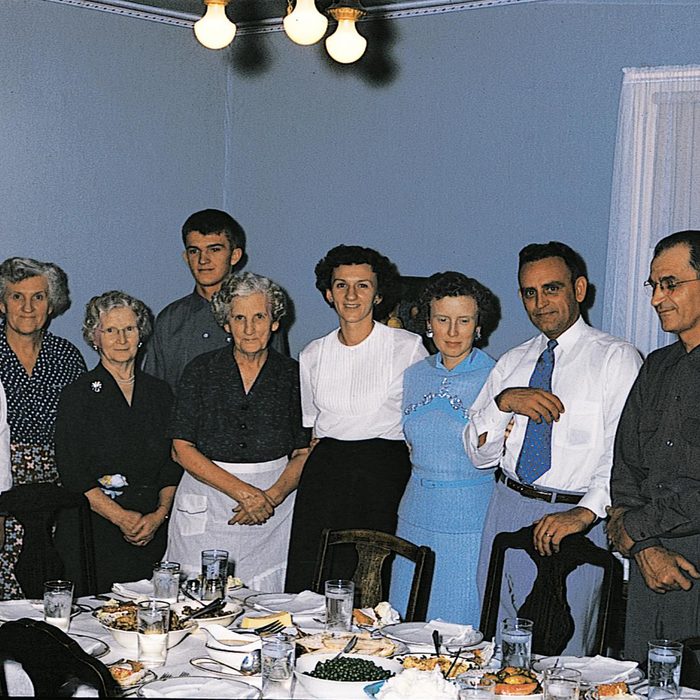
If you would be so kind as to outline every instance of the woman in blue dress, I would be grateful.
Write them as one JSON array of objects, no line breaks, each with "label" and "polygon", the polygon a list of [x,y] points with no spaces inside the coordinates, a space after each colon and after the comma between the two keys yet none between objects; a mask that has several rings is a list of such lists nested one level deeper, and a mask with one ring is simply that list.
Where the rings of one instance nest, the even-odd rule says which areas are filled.
[{"label": "woman in blue dress", "polygon": [[[412,472],[398,511],[397,535],[417,544],[429,546],[435,552],[436,562],[428,612],[429,620],[438,618],[479,627],[480,611],[476,574],[482,528],[494,481],[493,472],[476,469],[469,460],[463,444],[463,432],[468,420],[468,411],[496,362],[474,345],[483,345],[500,320],[500,305],[496,296],[481,283],[458,272],[445,272],[431,276],[420,298],[420,313],[427,321],[427,333],[434,341],[438,353],[411,366],[404,372],[403,429],[411,454]],[[390,601],[399,610],[405,610],[413,573],[413,565],[405,559],[397,559],[393,568]]]}]

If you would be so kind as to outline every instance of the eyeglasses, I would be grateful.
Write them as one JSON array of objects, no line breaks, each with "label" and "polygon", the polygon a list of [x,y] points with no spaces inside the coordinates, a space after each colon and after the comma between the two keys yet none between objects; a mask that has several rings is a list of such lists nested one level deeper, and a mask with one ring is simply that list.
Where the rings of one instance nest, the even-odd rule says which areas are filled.
[{"label": "eyeglasses", "polygon": [[100,332],[106,335],[106,336],[116,338],[119,334],[123,332],[125,336],[132,336],[138,332],[138,327],[129,325],[123,328],[110,327],[104,328],[96,327],[96,331]]},{"label": "eyeglasses", "polygon": [[643,283],[644,288],[648,293],[652,297],[658,287],[664,294],[671,295],[675,292],[680,285],[693,282],[699,282],[700,278],[698,278],[687,280],[676,280],[673,278],[663,278],[657,282],[648,280]]}]

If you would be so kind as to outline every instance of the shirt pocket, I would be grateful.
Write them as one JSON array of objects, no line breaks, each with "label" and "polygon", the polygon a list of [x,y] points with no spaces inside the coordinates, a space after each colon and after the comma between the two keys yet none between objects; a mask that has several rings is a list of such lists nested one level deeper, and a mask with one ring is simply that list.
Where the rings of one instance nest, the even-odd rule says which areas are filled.
[{"label": "shirt pocket", "polygon": [[571,409],[567,408],[560,419],[564,425],[565,429],[564,433],[565,445],[567,449],[580,451],[589,450],[596,445],[600,439],[601,423],[601,406],[595,402],[589,401],[578,401]]},{"label": "shirt pocket", "polygon": [[208,500],[205,495],[197,494],[178,494],[175,504],[175,508],[178,513],[178,527],[182,536],[190,536],[201,535],[206,531],[208,504]]}]

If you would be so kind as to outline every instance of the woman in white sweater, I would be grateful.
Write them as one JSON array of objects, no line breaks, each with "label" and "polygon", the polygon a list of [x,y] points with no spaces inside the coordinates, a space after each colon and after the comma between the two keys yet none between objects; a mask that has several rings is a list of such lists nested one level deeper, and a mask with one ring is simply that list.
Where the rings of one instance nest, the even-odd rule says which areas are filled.
[{"label": "woman in white sweater", "polygon": [[[315,268],[316,286],[339,317],[339,329],[308,344],[300,354],[301,395],[304,426],[313,427],[313,435],[318,441],[306,463],[298,489],[292,530],[285,589],[292,593],[311,587],[320,535],[323,529],[369,528],[394,533],[398,505],[410,473],[410,462],[401,427],[402,375],[405,369],[427,355],[420,336],[401,329],[390,328],[375,321],[377,306],[395,296],[399,281],[398,269],[388,258],[369,248],[341,245],[331,249]],[[353,572],[353,556],[338,552],[334,558],[334,575],[348,578]]]}]

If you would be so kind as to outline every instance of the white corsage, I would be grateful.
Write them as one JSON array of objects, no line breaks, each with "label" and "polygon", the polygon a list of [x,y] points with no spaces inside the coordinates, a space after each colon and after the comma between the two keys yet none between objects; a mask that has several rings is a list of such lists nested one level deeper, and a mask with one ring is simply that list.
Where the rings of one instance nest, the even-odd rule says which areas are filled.
[{"label": "white corsage", "polygon": [[129,485],[126,477],[120,474],[110,474],[101,476],[98,480],[101,490],[108,496],[113,499],[123,494],[123,491],[117,490]]},{"label": "white corsage", "polygon": [[91,383],[91,388],[95,393],[99,393],[102,389],[102,385],[101,381],[95,381]]}]

